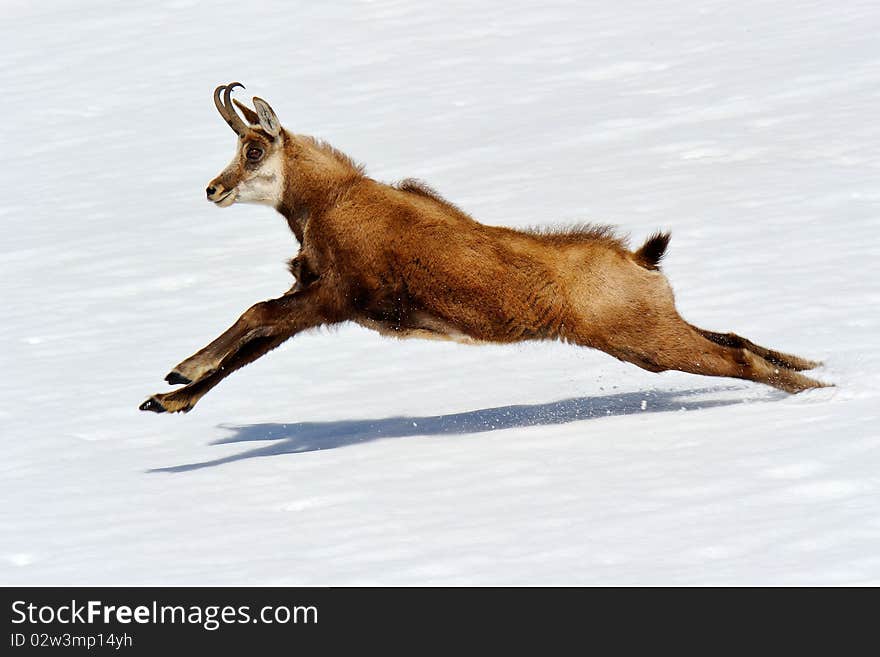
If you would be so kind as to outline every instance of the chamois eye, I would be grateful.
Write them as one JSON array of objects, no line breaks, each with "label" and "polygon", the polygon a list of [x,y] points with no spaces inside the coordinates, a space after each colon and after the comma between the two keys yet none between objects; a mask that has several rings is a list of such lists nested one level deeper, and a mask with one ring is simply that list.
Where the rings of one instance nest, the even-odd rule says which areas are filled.
[{"label": "chamois eye", "polygon": [[256,147],[252,147],[247,150],[246,155],[247,159],[251,161],[257,161],[262,157],[263,153],[262,149]]}]

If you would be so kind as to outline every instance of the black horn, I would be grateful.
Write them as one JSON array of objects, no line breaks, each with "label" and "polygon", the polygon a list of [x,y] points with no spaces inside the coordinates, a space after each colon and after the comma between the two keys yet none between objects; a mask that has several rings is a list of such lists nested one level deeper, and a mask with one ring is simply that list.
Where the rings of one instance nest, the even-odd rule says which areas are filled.
[{"label": "black horn", "polygon": [[[237,87],[246,88],[240,82],[233,82],[227,85],[220,85],[214,91],[214,102],[218,111],[231,128],[242,138],[249,129],[234,108],[231,101],[231,93]],[[221,93],[223,93],[223,99],[221,102]]]}]

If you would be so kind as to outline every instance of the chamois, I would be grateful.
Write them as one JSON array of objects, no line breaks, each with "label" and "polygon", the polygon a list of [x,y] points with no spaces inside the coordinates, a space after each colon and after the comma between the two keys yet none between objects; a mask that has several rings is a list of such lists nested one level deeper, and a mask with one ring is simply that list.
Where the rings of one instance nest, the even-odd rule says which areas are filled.
[{"label": "chamois", "polygon": [[821,363],[761,347],[737,335],[703,330],[684,321],[676,311],[671,287],[658,267],[669,243],[669,233],[656,233],[634,252],[610,228],[583,224],[562,230],[519,230],[482,224],[420,182],[411,179],[392,186],[370,179],[352,159],[324,142],[283,129],[274,111],[263,99],[253,97],[254,110],[230,96],[240,82],[216,87],[213,100],[222,117],[239,137],[233,161],[206,188],[207,199],[222,208],[240,201],[272,205],[286,220],[301,248],[289,265],[296,282],[283,296],[252,305],[224,334],[171,370],[165,381],[185,386],[148,398],[139,409],[157,412],[186,412],[224,378],[306,329],[350,320],[393,337],[439,338],[472,343],[495,343],[555,339],[597,349],[653,372],[673,370],[712,376],[734,377],[764,383],[792,393],[828,385],[799,373]]}]

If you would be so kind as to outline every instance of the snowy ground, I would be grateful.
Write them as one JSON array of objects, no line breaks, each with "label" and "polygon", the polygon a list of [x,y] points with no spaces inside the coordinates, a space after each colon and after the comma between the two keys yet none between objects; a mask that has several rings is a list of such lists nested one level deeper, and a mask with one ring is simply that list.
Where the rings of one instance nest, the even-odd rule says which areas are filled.
[{"label": "snowy ground", "polygon": [[[880,327],[880,121],[880,6],[875,2],[578,2],[554,4],[369,2],[349,3],[39,2],[4,0],[0,32],[0,82],[5,95],[2,117],[0,288],[3,304],[0,394],[0,583],[5,584],[717,584],[880,584],[880,359],[877,336]],[[282,263],[297,247],[280,217],[260,206],[214,209],[202,198],[205,185],[232,157],[234,137],[212,107],[212,88],[235,78],[270,101],[288,128],[325,138],[363,162],[381,180],[419,176],[486,223],[516,226],[590,219],[617,224],[639,240],[659,226],[674,230],[666,269],[687,320],[827,362],[817,375],[839,386],[792,397],[740,381],[645,372],[598,353],[550,343],[478,348],[431,342],[394,342],[353,326],[301,336],[224,382],[185,417],[137,412],[171,366],[216,336],[253,302],[282,293],[291,282]]]}]

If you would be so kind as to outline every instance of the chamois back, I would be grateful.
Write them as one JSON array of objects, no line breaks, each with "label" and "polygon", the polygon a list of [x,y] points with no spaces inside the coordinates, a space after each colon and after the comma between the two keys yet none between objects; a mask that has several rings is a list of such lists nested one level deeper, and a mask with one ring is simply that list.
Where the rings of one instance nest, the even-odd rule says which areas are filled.
[{"label": "chamois back", "polygon": [[406,178],[391,186],[398,190],[417,195],[434,201],[457,214],[470,217],[466,212],[456,205],[447,200],[434,189],[419,179],[413,178]]}]

